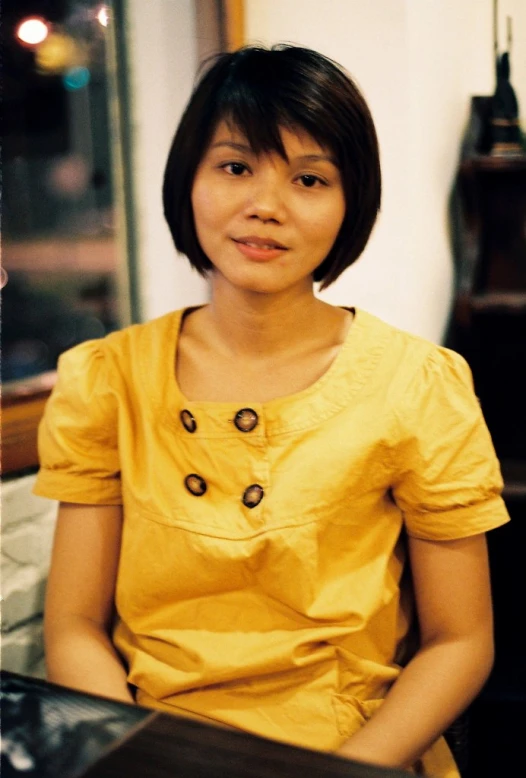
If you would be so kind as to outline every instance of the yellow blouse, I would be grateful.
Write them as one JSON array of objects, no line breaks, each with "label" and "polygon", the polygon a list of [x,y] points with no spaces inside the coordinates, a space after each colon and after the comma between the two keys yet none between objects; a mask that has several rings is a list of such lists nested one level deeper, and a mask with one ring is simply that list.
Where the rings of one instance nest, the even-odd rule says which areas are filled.
[{"label": "yellow blouse", "polygon": [[[461,538],[488,530],[509,520],[500,495],[503,480],[473,388],[469,369],[460,355],[392,327],[359,309],[343,346],[327,373],[306,390],[262,404],[193,402],[183,396],[173,375],[182,311],[79,345],[60,358],[58,383],[47,406],[39,434],[41,466],[35,493],[65,501],[90,504],[123,504],[125,517],[116,598],[118,620],[113,639],[126,663],[139,703],[205,718],[293,744],[324,750],[335,750],[373,713],[398,675],[406,652],[411,615],[411,594],[402,578],[405,558],[404,534],[435,540]],[[426,768],[437,775],[457,775],[443,741],[438,742]]]}]

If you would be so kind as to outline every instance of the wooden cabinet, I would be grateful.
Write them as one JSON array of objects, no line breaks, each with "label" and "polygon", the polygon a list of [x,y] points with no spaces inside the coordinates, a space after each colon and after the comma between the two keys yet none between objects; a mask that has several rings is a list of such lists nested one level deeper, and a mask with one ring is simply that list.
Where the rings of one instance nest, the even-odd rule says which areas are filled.
[{"label": "wooden cabinet", "polygon": [[522,481],[526,497],[526,157],[502,158],[476,156],[463,161],[459,173],[459,187],[461,214],[461,226],[457,292],[451,334],[454,347],[466,357],[472,368],[477,392],[504,469],[508,471],[508,484],[516,494]]},{"label": "wooden cabinet", "polygon": [[526,156],[503,158],[474,154],[461,163],[458,178],[457,290],[448,344],[465,356],[472,369],[476,390],[501,463],[505,482],[504,497],[512,519],[510,524],[488,534],[494,600],[496,652],[496,663],[488,683],[472,709],[470,742],[472,754],[470,774],[479,778],[512,772],[521,762],[522,736],[526,728],[526,655],[522,634],[523,615],[526,610],[526,220]]}]

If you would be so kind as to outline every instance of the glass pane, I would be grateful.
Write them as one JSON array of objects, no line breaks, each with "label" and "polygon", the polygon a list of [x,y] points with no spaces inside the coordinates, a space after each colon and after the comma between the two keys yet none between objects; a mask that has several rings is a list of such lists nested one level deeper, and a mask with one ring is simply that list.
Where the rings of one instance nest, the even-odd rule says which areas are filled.
[{"label": "glass pane", "polygon": [[4,381],[28,377],[55,368],[59,353],[87,339],[100,337],[121,326],[117,301],[117,275],[118,255],[114,219],[108,74],[109,37],[112,33],[112,4],[82,0],[2,0],[3,67],[4,73],[3,210],[2,375]]}]

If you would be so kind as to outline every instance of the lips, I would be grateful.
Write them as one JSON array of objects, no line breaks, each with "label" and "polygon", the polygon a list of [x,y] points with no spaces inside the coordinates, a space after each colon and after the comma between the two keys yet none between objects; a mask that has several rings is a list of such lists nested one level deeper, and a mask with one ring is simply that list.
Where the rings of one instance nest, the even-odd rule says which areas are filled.
[{"label": "lips", "polygon": [[272,239],[268,238],[264,238],[257,236],[246,236],[238,238],[233,238],[234,242],[250,247],[265,250],[287,250],[287,247]]},{"label": "lips", "polygon": [[269,237],[265,237],[252,235],[232,239],[237,250],[244,258],[250,262],[263,263],[268,263],[283,257],[289,248]]}]

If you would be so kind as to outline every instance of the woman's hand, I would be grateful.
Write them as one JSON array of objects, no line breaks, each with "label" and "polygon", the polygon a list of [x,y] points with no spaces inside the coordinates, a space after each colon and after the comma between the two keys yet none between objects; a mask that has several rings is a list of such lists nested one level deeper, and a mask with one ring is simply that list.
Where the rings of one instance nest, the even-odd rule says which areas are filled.
[{"label": "woman's hand", "polygon": [[352,759],[388,766],[406,767],[415,762],[422,754],[467,706],[479,691],[489,674],[493,660],[493,628],[489,571],[485,534],[462,539],[449,541],[432,541],[409,538],[409,550],[420,629],[421,647],[394,684],[381,707],[371,720],[342,746],[338,753]]},{"label": "woman's hand", "polygon": [[96,506],[62,503],[59,510],[46,598],[44,627],[47,673],[49,680],[68,687],[132,703],[133,697],[127,684],[125,670],[112,643],[109,633],[113,614],[115,585],[120,549],[122,525],[122,508],[118,506]]}]

